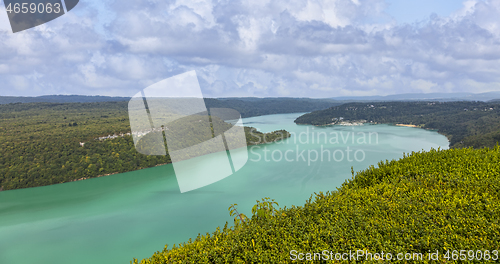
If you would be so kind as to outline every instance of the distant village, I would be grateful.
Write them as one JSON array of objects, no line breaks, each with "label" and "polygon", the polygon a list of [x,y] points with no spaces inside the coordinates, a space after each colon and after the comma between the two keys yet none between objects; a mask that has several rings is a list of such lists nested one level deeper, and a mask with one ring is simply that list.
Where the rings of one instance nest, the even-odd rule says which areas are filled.
[{"label": "distant village", "polygon": [[328,124],[329,125],[333,125],[350,126],[357,126],[364,125],[362,124],[369,122],[366,120],[356,120],[354,121],[344,120],[344,118],[342,117],[338,118],[332,118],[332,123]]},{"label": "distant village", "polygon": [[[151,132],[161,132],[166,131],[169,129],[166,127],[160,127],[162,128],[158,128],[143,130],[138,131],[123,133],[116,134],[105,136],[100,137],[93,139],[96,140],[103,140],[114,139],[120,137],[128,136],[133,135],[134,138],[140,138],[147,134]],[[84,148],[85,142],[79,142],[80,146]]]}]

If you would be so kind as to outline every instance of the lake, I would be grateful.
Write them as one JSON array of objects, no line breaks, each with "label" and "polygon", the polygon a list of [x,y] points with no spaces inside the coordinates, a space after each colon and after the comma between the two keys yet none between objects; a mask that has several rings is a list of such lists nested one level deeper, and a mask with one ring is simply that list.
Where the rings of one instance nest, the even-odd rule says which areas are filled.
[{"label": "lake", "polygon": [[[125,173],[81,181],[34,188],[0,192],[0,263],[18,264],[127,263],[134,257],[142,259],[162,250],[165,244],[173,245],[212,231],[228,222],[232,224],[233,219],[229,216],[228,207],[237,202],[239,212],[251,216],[251,207],[261,198],[268,197],[276,200],[280,206],[302,205],[315,192],[336,190],[345,180],[351,178],[351,166],[357,171],[362,170],[383,160],[399,159],[406,153],[434,148],[448,149],[447,138],[434,131],[415,128],[385,125],[341,126],[317,127],[293,124],[293,120],[302,114],[294,113],[245,118],[243,123],[265,133],[285,128],[293,136],[281,142],[248,147],[249,159],[244,167],[229,177],[208,186],[181,194],[171,164]],[[195,166],[200,162],[210,162],[211,154],[188,161]]]}]

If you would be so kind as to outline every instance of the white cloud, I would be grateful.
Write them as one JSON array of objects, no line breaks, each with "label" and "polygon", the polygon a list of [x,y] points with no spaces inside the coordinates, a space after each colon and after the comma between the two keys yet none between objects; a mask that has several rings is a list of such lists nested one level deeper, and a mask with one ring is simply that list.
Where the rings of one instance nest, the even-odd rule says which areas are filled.
[{"label": "white cloud", "polygon": [[367,22],[370,18],[385,17],[383,0],[332,0],[284,1],[280,0],[232,1],[158,1],[125,0],[121,1],[81,3],[79,9],[40,27],[12,34],[6,20],[0,16],[0,82],[9,84],[0,88],[1,95],[37,95],[51,93],[74,94],[99,94],[129,96],[152,83],[189,70],[197,70],[205,95],[215,97],[240,96],[288,96],[329,97],[343,95],[366,95],[420,92],[484,91],[498,89],[500,80],[500,0],[481,1],[466,0],[463,8],[449,17],[435,17],[425,23],[416,25]]},{"label": "white cloud", "polygon": [[434,89],[437,85],[437,84],[426,80],[420,79],[416,80],[413,80],[409,83],[414,92],[415,91],[426,93],[429,93],[434,91]]}]

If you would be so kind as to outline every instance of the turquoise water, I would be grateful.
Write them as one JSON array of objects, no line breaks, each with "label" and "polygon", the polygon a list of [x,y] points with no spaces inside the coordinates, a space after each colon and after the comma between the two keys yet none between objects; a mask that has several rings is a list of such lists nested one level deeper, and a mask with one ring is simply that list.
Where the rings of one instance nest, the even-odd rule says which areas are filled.
[{"label": "turquoise water", "polygon": [[[150,256],[156,251],[162,250],[165,244],[171,246],[195,237],[200,233],[212,232],[218,226],[223,226],[226,221],[233,223],[227,209],[230,204],[237,203],[239,212],[250,215],[251,208],[257,199],[268,197],[275,199],[281,206],[302,205],[314,192],[334,190],[351,176],[351,165],[357,172],[381,160],[401,158],[404,153],[440,147],[445,150],[448,145],[447,138],[433,131],[413,128],[384,125],[368,125],[352,127],[316,127],[294,124],[293,120],[301,114],[279,114],[244,119],[244,124],[265,132],[283,129],[292,132],[292,137],[283,142],[249,147],[249,159],[243,168],[227,178],[208,186],[181,194],[171,164],[142,170],[82,181],[35,188],[0,192],[0,263],[20,264],[63,263],[128,263],[134,257],[141,259]],[[200,162],[210,162],[211,156],[207,155],[193,160],[193,166]]]}]

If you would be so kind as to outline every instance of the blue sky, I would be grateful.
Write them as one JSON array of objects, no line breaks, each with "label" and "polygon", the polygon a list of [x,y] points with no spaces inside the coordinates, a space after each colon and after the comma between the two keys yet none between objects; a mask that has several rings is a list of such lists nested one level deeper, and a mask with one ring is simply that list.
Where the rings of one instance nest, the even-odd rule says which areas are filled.
[{"label": "blue sky", "polygon": [[67,94],[131,96],[149,85],[169,77],[195,69],[203,92],[206,97],[256,96],[321,97],[382,95],[407,93],[500,91],[500,0],[430,1],[396,0],[230,0],[154,0],[82,1],[68,14],[41,26],[13,34],[2,5],[0,12],[0,96],[34,96],[50,94]]},{"label": "blue sky", "polygon": [[463,5],[463,1],[459,0],[392,0],[386,1],[389,5],[385,11],[399,23],[406,23],[410,24],[416,21],[420,21],[429,19],[429,16],[434,13],[439,16],[444,17],[449,16],[456,11],[461,9]]}]

